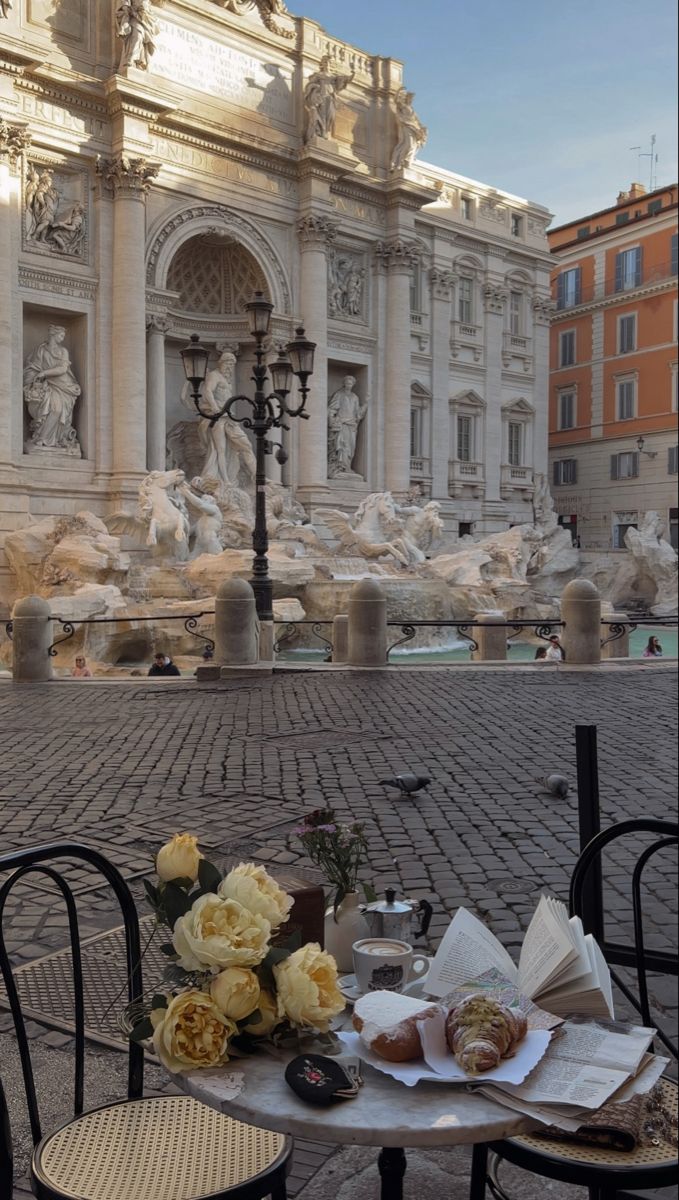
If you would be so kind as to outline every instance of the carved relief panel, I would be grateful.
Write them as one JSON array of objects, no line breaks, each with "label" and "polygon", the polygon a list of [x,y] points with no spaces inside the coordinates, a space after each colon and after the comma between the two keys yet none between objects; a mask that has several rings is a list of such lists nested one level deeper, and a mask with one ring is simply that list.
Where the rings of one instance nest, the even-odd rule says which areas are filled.
[{"label": "carved relief panel", "polygon": [[23,250],[87,262],[89,257],[89,222],[87,176],[84,171],[74,170],[30,157],[27,161],[23,185]]},{"label": "carved relief panel", "polygon": [[367,275],[365,255],[358,253],[347,247],[334,245],[328,250],[328,317],[338,320],[366,323],[366,279]]}]

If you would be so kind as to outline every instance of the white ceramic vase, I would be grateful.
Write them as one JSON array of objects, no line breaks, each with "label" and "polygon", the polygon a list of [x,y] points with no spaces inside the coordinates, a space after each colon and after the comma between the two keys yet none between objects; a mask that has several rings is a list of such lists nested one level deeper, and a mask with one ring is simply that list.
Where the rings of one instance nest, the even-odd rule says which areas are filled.
[{"label": "white ceramic vase", "polygon": [[351,892],[346,895],[339,905],[335,915],[332,905],[327,909],[325,915],[324,930],[325,950],[335,958],[340,976],[353,972],[353,959],[352,948],[354,942],[369,936],[368,924],[359,908],[361,901],[359,892]]}]

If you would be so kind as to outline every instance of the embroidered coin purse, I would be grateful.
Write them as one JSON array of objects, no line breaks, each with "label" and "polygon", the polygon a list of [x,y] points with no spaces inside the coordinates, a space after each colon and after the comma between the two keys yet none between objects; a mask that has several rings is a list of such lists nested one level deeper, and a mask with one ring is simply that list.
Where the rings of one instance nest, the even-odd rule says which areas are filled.
[{"label": "embroidered coin purse", "polygon": [[325,1105],[344,1099],[352,1098],[357,1095],[361,1081],[357,1075],[353,1077],[342,1064],[326,1056],[311,1054],[305,1054],[296,1057],[289,1063],[285,1071],[285,1079],[294,1092],[303,1100],[312,1104]]}]

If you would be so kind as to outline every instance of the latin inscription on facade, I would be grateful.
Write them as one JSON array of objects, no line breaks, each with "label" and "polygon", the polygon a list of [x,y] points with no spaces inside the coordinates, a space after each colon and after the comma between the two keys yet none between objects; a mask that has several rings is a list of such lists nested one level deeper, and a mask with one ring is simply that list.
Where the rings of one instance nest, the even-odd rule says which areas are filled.
[{"label": "latin inscription on facade", "polygon": [[241,184],[245,184],[276,196],[294,200],[297,194],[296,183],[288,178],[259,170],[199,148],[173,141],[162,136],[151,135],[150,150],[152,156],[166,162],[179,164]]},{"label": "latin inscription on facade", "polygon": [[291,71],[275,63],[263,62],[234,48],[158,18],[159,34],[149,73],[161,76],[181,86],[210,94],[237,106],[260,113],[266,119],[291,124],[293,112],[291,84]]}]

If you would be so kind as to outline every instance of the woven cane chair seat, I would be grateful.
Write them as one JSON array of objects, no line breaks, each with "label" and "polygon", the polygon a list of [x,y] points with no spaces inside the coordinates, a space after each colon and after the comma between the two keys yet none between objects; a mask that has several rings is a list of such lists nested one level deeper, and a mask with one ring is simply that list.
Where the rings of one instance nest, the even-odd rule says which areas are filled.
[{"label": "woven cane chair seat", "polygon": [[[520,1135],[507,1140],[512,1144],[558,1161],[567,1161],[578,1165],[623,1171],[644,1167],[654,1167],[669,1166],[677,1161],[677,1149],[661,1139],[657,1145],[652,1144],[639,1146],[633,1151],[624,1151],[532,1135]],[[677,1112],[678,1093],[677,1083],[663,1078],[661,1082],[663,1106],[670,1112]]]},{"label": "woven cane chair seat", "polygon": [[[238,1194],[237,1188],[262,1176],[264,1181],[274,1167],[280,1168],[290,1153],[291,1143],[282,1135],[242,1123],[215,1111],[184,1095],[122,1102],[84,1114],[42,1140],[36,1152],[33,1167],[36,1182],[69,1200],[194,1200]],[[261,1195],[269,1194],[263,1185]]]}]

